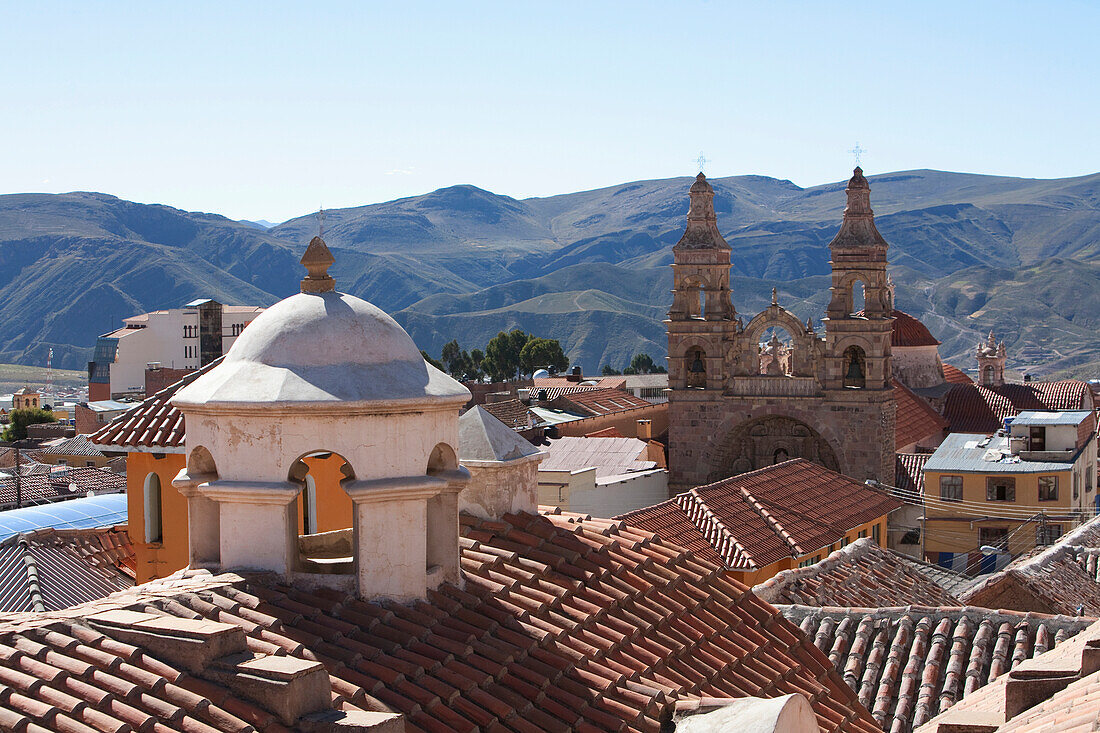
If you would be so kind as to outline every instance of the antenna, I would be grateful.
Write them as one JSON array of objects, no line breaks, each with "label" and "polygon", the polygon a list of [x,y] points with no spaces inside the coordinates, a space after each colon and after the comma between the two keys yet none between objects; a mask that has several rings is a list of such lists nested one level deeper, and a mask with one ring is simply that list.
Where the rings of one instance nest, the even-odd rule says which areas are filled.
[{"label": "antenna", "polygon": [[699,172],[704,173],[705,171],[705,166],[708,161],[703,152],[701,151],[695,161],[698,164]]},{"label": "antenna", "polygon": [[858,141],[857,141],[854,147],[847,152],[853,155],[856,166],[860,166],[861,164],[862,155],[868,151],[861,147]]},{"label": "antenna", "polygon": [[53,384],[52,360],[53,354],[53,350],[51,346],[48,351],[47,364],[46,384],[44,390],[45,396],[49,396],[52,401]]},{"label": "antenna", "polygon": [[323,204],[319,209],[317,216],[318,220],[318,236],[323,238],[325,213],[324,213]]}]

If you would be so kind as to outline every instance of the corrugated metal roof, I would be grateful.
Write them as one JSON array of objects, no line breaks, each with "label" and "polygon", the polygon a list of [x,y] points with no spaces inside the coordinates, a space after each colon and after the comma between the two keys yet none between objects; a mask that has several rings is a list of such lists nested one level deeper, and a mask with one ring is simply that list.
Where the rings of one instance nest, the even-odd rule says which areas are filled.
[{"label": "corrugated metal roof", "polygon": [[657,468],[656,462],[647,459],[647,442],[634,438],[564,437],[550,441],[547,451],[548,455],[540,466],[540,470],[576,471],[595,467],[597,479],[620,474]]},{"label": "corrugated metal roof", "polygon": [[1078,454],[1074,454],[1073,459],[1067,462],[1025,461],[1010,454],[1008,437],[1004,436],[981,437],[971,434],[956,433],[948,435],[924,466],[924,472],[991,473],[1045,473],[1070,470]]},{"label": "corrugated metal roof", "polygon": [[1058,425],[1075,426],[1085,421],[1092,415],[1092,411],[1062,411],[1058,412],[1024,411],[1011,420],[1013,425]]}]

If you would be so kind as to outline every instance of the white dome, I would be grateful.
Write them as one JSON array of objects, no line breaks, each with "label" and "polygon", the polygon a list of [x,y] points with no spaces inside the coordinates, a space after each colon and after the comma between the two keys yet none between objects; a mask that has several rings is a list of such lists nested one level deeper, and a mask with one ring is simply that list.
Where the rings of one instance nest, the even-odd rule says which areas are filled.
[{"label": "white dome", "polygon": [[300,293],[277,303],[257,317],[239,336],[221,363],[178,392],[172,403],[181,405],[222,404],[258,405],[263,404],[377,402],[462,402],[469,398],[469,391],[456,381],[426,363],[411,338],[397,322],[379,308],[359,298],[330,290],[325,292]]}]

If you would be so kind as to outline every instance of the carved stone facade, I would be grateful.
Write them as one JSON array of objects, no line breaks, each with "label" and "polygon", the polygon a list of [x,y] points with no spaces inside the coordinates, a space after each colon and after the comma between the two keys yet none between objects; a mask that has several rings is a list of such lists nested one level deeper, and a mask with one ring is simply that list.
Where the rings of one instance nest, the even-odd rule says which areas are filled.
[{"label": "carved stone facade", "polygon": [[[713,189],[701,173],[690,189],[691,202],[686,232],[674,249],[674,297],[668,317],[670,391],[670,491],[676,492],[800,456],[861,480],[871,478],[890,484],[894,478],[894,433],[896,406],[891,381],[891,334],[893,318],[893,292],[886,273],[886,243],[875,227],[867,182],[858,167],[847,187],[848,204],[840,230],[831,244],[832,288],[823,334],[782,307],[774,289],[771,305],[745,324],[734,308],[729,288],[730,248],[719,233],[713,206]],[[863,287],[865,306],[857,310],[855,288]]]}]

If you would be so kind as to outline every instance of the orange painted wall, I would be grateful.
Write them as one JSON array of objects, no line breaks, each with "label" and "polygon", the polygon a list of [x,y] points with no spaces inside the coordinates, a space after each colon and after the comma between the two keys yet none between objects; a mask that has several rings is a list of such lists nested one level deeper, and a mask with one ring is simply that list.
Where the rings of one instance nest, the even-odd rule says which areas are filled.
[{"label": "orange painted wall", "polygon": [[[185,465],[185,457],[181,454],[158,454],[164,457],[157,459],[151,453],[132,452],[127,455],[127,485],[128,531],[135,548],[137,582],[141,583],[168,575],[186,566],[188,562],[188,528],[186,499],[172,486],[172,481]],[[161,483],[162,519],[162,543],[145,543],[144,485],[148,474],[156,472]]]},{"label": "orange painted wall", "polygon": [[[128,531],[135,548],[137,583],[167,576],[187,566],[189,545],[187,503],[171,482],[185,465],[185,456],[181,454],[164,454],[158,459],[151,453],[133,452],[127,454],[127,487]],[[343,477],[339,470],[342,459],[333,456],[326,459],[312,457],[305,459],[317,487],[318,532],[352,527],[352,502],[338,483]],[[157,473],[161,483],[162,505],[162,543],[144,543],[145,532],[144,489],[146,477],[153,472]],[[298,520],[299,534],[303,528],[302,499],[300,494],[294,505]]]},{"label": "orange painted wall", "polygon": [[[350,498],[338,483],[344,478],[339,469],[343,462],[342,458],[334,454],[330,454],[325,459],[314,456],[304,459],[309,469],[309,475],[313,478],[317,488],[316,508],[317,512],[317,533],[352,527],[353,505]],[[304,492],[298,496],[295,505],[299,534],[304,533],[304,518],[302,507],[305,499]]]}]

